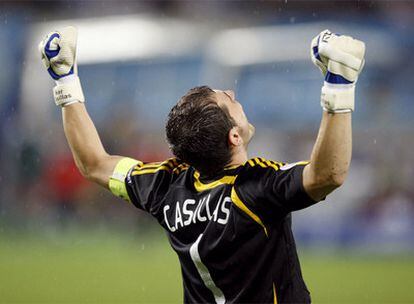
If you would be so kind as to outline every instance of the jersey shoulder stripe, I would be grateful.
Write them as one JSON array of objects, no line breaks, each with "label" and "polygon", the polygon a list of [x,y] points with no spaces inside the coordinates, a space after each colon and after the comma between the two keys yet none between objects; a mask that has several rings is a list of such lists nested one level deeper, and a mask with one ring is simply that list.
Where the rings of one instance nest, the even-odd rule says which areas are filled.
[{"label": "jersey shoulder stripe", "polygon": [[310,163],[310,161],[298,161],[300,162],[290,163],[284,164],[280,169],[284,171],[284,170],[288,170],[298,165],[301,166],[302,166],[306,165]]},{"label": "jersey shoulder stripe", "polygon": [[263,222],[257,214],[256,214],[244,204],[238,195],[234,187],[233,187],[231,191],[231,199],[234,204],[247,215],[262,227],[264,230],[265,235],[268,237],[268,232],[266,227]]},{"label": "jersey shoulder stripe", "polygon": [[272,160],[268,160],[260,157],[254,157],[256,158],[249,159],[247,162],[248,166],[251,167],[274,168],[273,169],[277,172],[280,168],[281,167],[285,165],[285,163],[280,162],[276,162]]},{"label": "jersey shoulder stripe", "polygon": [[148,174],[153,174],[159,171],[165,171],[169,173],[179,174],[183,171],[188,169],[189,167],[188,165],[184,163],[180,163],[176,158],[171,158],[162,162],[144,163],[138,163],[133,169],[131,173],[131,176]]},{"label": "jersey shoulder stripe", "polygon": [[[209,183],[205,183],[201,182],[200,178],[200,174],[197,170],[194,173],[194,186],[197,192],[200,192],[208,190],[224,184],[230,185],[234,185],[237,175],[226,175],[219,179]],[[264,159],[264,158],[257,157],[248,160],[243,166],[247,169],[250,167],[254,167],[256,166],[264,168],[272,168],[277,171],[280,167],[284,165],[284,163],[278,162],[273,161]],[[230,170],[235,169],[241,165],[233,165],[235,166],[226,167],[225,170]]]}]

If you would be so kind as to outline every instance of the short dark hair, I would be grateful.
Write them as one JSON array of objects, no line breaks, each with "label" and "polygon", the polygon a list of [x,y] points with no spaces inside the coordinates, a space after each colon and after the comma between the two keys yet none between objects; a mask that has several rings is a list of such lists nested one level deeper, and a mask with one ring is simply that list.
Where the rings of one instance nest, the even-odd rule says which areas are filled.
[{"label": "short dark hair", "polygon": [[212,176],[221,172],[226,165],[230,163],[232,155],[228,139],[229,130],[236,125],[225,107],[221,108],[215,100],[214,92],[209,86],[201,86],[190,89],[177,103],[170,111],[166,125],[166,136],[172,152],[179,159],[194,167],[203,175],[208,176]]}]

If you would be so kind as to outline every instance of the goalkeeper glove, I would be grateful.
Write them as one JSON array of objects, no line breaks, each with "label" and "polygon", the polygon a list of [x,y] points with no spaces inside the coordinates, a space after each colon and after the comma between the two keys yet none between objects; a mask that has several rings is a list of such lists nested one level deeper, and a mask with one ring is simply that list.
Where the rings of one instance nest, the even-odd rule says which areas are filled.
[{"label": "goalkeeper glove", "polygon": [[321,92],[321,106],[325,111],[333,113],[343,113],[350,112],[354,110],[355,85],[364,65],[365,45],[362,41],[356,40],[351,37],[332,33],[328,30],[324,30],[311,41],[311,58],[313,62],[321,71],[325,78],[324,85]]},{"label": "goalkeeper glove", "polygon": [[83,102],[85,101],[80,81],[78,76],[76,58],[77,33],[77,29],[73,27],[65,27],[60,31],[52,32],[47,35],[44,40],[40,42],[39,47],[43,63],[50,75],[55,80],[56,85],[53,89],[53,93],[56,105],[63,107],[78,102]]}]

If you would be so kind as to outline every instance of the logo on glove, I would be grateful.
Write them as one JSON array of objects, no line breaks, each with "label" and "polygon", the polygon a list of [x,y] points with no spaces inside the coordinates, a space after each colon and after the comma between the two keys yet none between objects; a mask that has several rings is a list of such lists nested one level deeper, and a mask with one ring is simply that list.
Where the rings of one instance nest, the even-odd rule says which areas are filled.
[{"label": "logo on glove", "polygon": [[64,100],[72,98],[72,95],[70,93],[66,94],[63,93],[63,90],[59,90],[55,92],[56,97],[56,101],[57,103]]},{"label": "logo on glove", "polygon": [[331,37],[332,36],[332,32],[326,31],[322,36],[321,38],[323,42],[328,42],[328,41]]}]

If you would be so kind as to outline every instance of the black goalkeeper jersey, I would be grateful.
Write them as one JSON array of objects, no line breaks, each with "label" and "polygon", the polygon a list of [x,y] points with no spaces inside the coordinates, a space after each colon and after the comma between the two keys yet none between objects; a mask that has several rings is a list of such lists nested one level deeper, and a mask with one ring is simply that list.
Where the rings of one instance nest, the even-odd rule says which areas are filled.
[{"label": "black goalkeeper jersey", "polygon": [[294,240],[291,229],[291,212],[307,207],[315,203],[304,191],[302,180],[302,174],[305,162],[286,164],[258,158],[251,159],[243,165],[226,168],[223,174],[207,181],[192,167],[173,158],[161,163],[139,164],[129,170],[126,179],[126,187],[131,202],[137,207],[151,214],[167,232],[171,245],[178,255],[182,271],[185,303],[310,303],[310,296],[302,277]]}]

